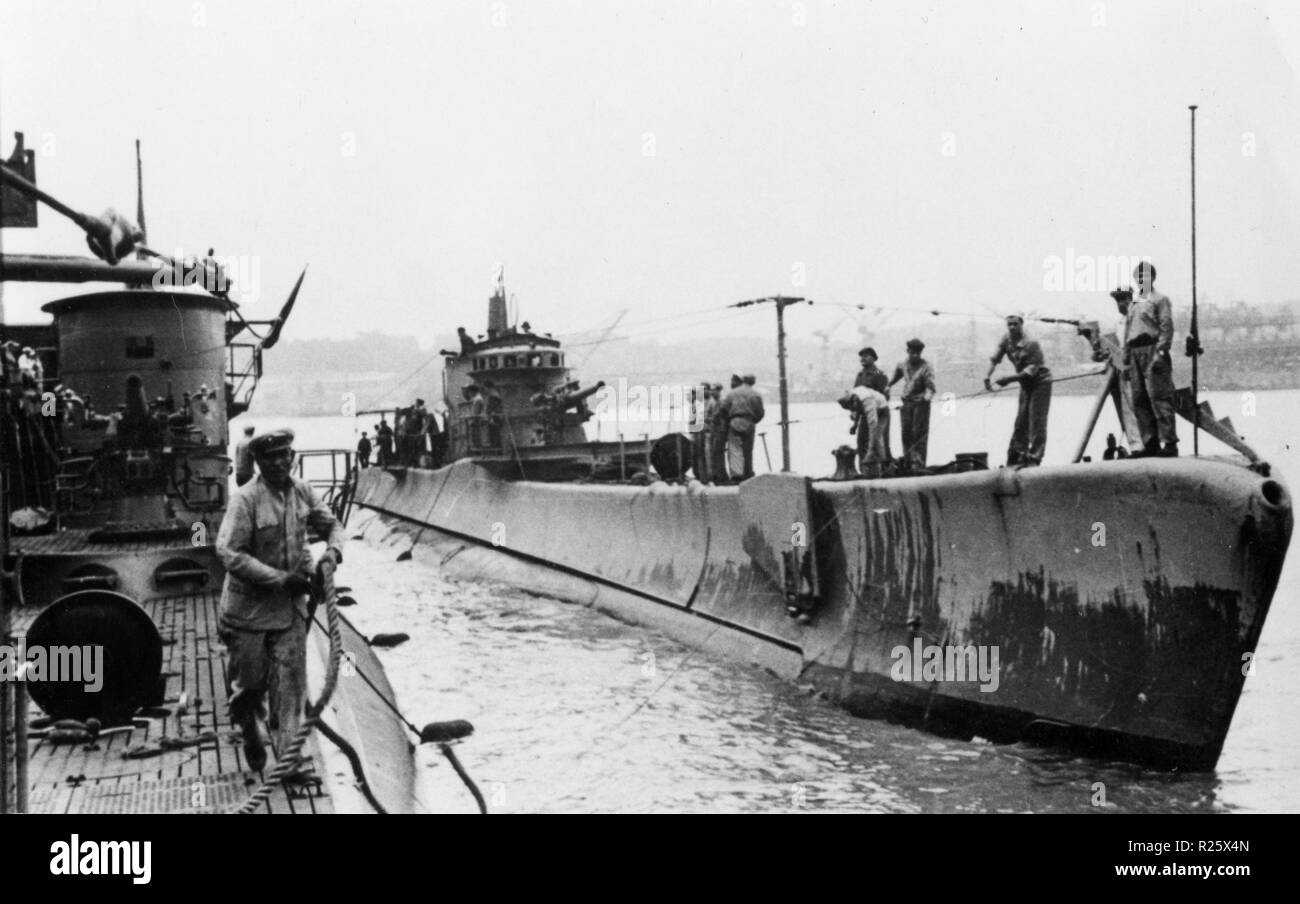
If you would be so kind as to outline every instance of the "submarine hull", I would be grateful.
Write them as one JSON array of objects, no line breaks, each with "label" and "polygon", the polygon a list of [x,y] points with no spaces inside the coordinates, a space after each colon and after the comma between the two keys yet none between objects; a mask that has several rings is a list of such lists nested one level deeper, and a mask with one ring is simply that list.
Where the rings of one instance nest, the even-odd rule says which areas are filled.
[{"label": "submarine hull", "polygon": [[[496,580],[586,604],[815,685],[854,714],[894,719],[944,734],[1040,742],[1172,768],[1211,769],[1218,759],[1280,574],[1292,527],[1291,499],[1283,483],[1225,459],[1149,459],[883,480],[830,481],[769,474],[735,486],[571,484],[505,480],[469,460],[434,471],[364,471],[353,503],[376,523],[435,549],[444,568],[459,576]],[[815,596],[794,605],[780,565],[793,536],[811,551]]]}]

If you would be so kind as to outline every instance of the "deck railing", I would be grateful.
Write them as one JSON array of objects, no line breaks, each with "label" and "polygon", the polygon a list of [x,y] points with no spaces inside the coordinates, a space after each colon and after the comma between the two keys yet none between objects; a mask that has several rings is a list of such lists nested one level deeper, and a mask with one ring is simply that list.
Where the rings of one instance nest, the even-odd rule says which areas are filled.
[{"label": "deck railing", "polygon": [[345,449],[318,449],[297,452],[293,474],[309,484],[321,497],[340,521],[344,521],[355,491],[357,474],[353,451]]}]

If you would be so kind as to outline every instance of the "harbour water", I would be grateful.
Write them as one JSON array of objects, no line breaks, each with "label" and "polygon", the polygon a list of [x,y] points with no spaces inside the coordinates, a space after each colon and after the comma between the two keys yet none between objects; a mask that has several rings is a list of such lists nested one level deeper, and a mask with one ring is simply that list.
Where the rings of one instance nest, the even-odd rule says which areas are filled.
[{"label": "harbour water", "polygon": [[[496,812],[1086,812],[1102,806],[1112,812],[1300,812],[1300,719],[1293,687],[1300,668],[1300,565],[1294,552],[1287,563],[1218,768],[1214,773],[1168,774],[1021,745],[953,741],[881,722],[856,719],[802,688],[748,665],[727,660],[591,610],[501,586],[461,583],[442,576],[434,557],[417,549],[410,561],[395,562],[401,547],[353,541],[340,577],[360,602],[346,613],[365,634],[404,630],[412,640],[380,653],[404,711],[415,724],[446,718],[469,718],[478,732],[460,748],[462,756]],[[1210,394],[1217,415],[1226,415],[1294,490],[1300,483],[1294,416],[1300,391]],[[1015,410],[1014,393],[934,405],[929,461],[946,462],[957,452],[988,451],[991,464],[1002,461]],[[792,405],[792,463],[795,470],[820,476],[833,470],[829,449],[847,441],[847,415],[833,404]],[[298,448],[353,447],[360,430],[373,426],[346,418],[274,419],[249,415],[231,426],[289,423],[298,429]],[[1048,460],[1069,460],[1092,400],[1083,396],[1058,396],[1053,405]],[[424,749],[422,782],[430,809],[470,810],[473,804],[436,750]],[[1089,450],[1096,455],[1115,424],[1106,411]],[[767,427],[773,465],[780,467],[779,429]],[[1190,427],[1179,425],[1185,454],[1191,453]],[[1202,455],[1224,451],[1202,436]],[[600,428],[608,440],[616,426],[606,418]],[[772,401],[768,421],[778,420]]]}]

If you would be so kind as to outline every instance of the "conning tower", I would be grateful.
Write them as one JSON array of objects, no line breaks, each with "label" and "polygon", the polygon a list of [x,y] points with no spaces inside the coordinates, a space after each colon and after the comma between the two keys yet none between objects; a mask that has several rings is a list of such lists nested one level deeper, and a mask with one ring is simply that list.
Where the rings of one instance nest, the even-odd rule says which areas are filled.
[{"label": "conning tower", "polygon": [[526,321],[522,330],[507,324],[505,287],[500,278],[488,303],[487,339],[476,340],[463,333],[460,353],[446,353],[443,392],[448,412],[449,461],[471,456],[500,457],[512,460],[532,450],[584,444],[588,441],[583,424],[593,416],[585,401],[604,384],[579,391],[577,381],[572,380],[560,342],[549,335],[533,333]]}]

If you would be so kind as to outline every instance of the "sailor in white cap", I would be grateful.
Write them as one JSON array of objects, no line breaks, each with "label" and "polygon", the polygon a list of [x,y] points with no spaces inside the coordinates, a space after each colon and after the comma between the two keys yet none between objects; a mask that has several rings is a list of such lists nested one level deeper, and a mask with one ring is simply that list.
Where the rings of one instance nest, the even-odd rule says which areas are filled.
[{"label": "sailor in white cap", "polygon": [[266,690],[273,687],[270,704],[278,719],[277,748],[283,750],[301,724],[306,688],[305,647],[313,561],[307,541],[307,526],[327,538],[327,549],[316,570],[326,577],[341,563],[345,532],[333,514],[308,483],[292,476],[294,431],[278,430],[258,434],[248,443],[261,475],[233,494],[215,544],[227,572],[222,595],[221,633],[229,651],[230,717],[243,731],[244,752],[250,768],[259,772],[266,764],[264,721],[267,716]]}]

